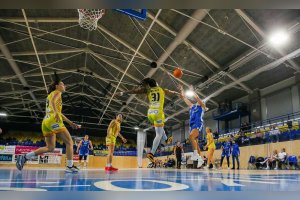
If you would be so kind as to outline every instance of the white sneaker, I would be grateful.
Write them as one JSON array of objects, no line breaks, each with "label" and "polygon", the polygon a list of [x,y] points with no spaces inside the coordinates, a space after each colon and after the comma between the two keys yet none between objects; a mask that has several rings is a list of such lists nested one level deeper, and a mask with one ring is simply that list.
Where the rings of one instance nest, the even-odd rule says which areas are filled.
[{"label": "white sneaker", "polygon": [[74,165],[71,167],[69,167],[67,166],[65,171],[69,173],[77,173],[79,170],[79,168]]},{"label": "white sneaker", "polygon": [[203,169],[208,170],[210,168],[208,166],[204,166]]},{"label": "white sneaker", "polygon": [[202,158],[201,157],[200,155],[198,158],[198,161],[197,168],[200,168],[203,164],[204,162]]},{"label": "white sneaker", "polygon": [[265,169],[265,170],[269,170],[271,168],[268,167],[266,168]]},{"label": "white sneaker", "polygon": [[229,170],[230,170],[230,167],[226,168]]},{"label": "white sneaker", "polygon": [[274,168],[274,170],[278,170],[278,168]]},{"label": "white sneaker", "polygon": [[199,156],[199,154],[195,154],[195,153],[191,156],[191,160],[194,161],[198,160]]}]

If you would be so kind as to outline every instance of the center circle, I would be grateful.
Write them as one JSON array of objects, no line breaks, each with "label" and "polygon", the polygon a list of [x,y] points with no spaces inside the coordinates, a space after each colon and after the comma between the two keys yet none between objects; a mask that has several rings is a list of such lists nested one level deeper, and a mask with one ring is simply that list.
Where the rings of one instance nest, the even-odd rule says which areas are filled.
[{"label": "center circle", "polygon": [[169,191],[184,190],[190,188],[187,185],[179,183],[166,181],[152,180],[108,180],[104,181],[99,181],[94,183],[95,187],[96,187],[103,190],[114,191]]},{"label": "center circle", "polygon": [[113,185],[121,188],[134,189],[132,188],[140,189],[144,189],[142,190],[148,189],[152,189],[157,188],[162,189],[166,189],[172,187],[168,184],[165,184],[152,181],[136,180],[138,181],[115,181],[111,183]]}]

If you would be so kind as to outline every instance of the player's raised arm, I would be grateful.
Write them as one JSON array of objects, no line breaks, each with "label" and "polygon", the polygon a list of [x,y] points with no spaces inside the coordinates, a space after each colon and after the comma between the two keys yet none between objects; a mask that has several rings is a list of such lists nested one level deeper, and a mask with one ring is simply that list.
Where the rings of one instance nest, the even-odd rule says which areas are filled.
[{"label": "player's raised arm", "polygon": [[206,111],[208,110],[208,109],[203,101],[202,101],[194,90],[192,86],[191,87],[190,89],[194,92],[194,97],[199,105]]},{"label": "player's raised arm", "polygon": [[182,95],[178,92],[166,89],[163,89],[166,95],[173,96],[171,95],[176,95],[180,97]]},{"label": "player's raised arm", "polygon": [[179,85],[180,93],[181,91],[180,96],[189,107],[191,108],[193,104],[187,99],[184,93],[183,88],[184,87],[180,86]]}]

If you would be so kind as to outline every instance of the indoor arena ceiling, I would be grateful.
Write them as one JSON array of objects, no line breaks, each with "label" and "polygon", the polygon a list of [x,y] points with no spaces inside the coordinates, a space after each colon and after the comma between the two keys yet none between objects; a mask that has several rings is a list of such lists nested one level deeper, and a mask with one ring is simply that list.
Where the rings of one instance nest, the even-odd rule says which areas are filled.
[{"label": "indoor arena ceiling", "polygon": [[[56,71],[67,86],[67,91],[63,96],[64,107],[63,112],[71,119],[96,132],[104,132],[110,120],[118,113],[123,113],[125,117],[124,127],[126,132],[134,132],[133,127],[137,126],[143,128],[150,127],[146,117],[148,104],[146,96],[140,95],[124,96],[111,98],[129,63],[148,29],[150,30],[119,86],[118,92],[134,88],[145,77],[151,76],[163,87],[173,90],[177,90],[170,76],[175,67],[182,67],[184,74],[180,83],[185,86],[193,85],[202,98],[208,97],[208,107],[212,109],[225,99],[233,100],[246,95],[257,88],[263,88],[290,77],[294,76],[295,72],[300,70],[299,50],[300,46],[300,10],[148,10],[146,21],[136,19],[112,10],[106,10],[106,14],[99,20],[97,31],[88,31],[78,26],[78,10],[0,10],[0,110],[8,114],[8,118],[1,118],[2,122],[23,122],[40,123],[44,115],[46,92],[45,86],[51,84],[53,72]],[[168,97],[165,102],[165,111],[168,118],[166,125],[170,127],[189,119],[185,104],[176,97]],[[268,43],[268,35],[278,27],[287,30],[290,36],[290,42],[282,47],[276,49]],[[158,68],[150,68],[151,61],[158,61]],[[155,21],[151,29],[149,28],[154,19]]]}]

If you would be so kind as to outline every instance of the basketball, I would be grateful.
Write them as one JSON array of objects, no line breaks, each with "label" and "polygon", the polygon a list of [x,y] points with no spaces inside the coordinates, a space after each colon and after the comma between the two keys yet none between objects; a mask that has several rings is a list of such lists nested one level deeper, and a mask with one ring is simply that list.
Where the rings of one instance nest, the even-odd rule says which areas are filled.
[{"label": "basketball", "polygon": [[180,68],[176,68],[173,72],[173,75],[177,78],[181,78],[183,74],[182,70]]}]

